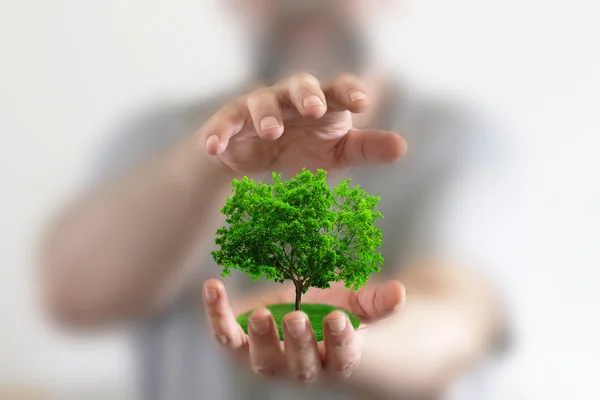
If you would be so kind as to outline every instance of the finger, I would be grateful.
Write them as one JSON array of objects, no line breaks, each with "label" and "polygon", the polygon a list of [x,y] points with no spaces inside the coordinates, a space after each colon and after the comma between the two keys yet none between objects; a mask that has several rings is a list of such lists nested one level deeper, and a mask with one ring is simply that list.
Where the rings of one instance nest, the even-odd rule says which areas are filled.
[{"label": "finger", "polygon": [[325,113],[327,108],[325,95],[317,78],[309,74],[303,73],[292,76],[286,83],[286,88],[282,94],[284,103],[286,94],[289,99],[302,116],[314,118],[321,118]]},{"label": "finger", "polygon": [[231,137],[235,135],[241,131],[245,123],[248,113],[246,107],[241,104],[239,100],[224,107],[215,114],[205,125],[202,129],[202,137],[205,141],[205,145],[208,155],[215,155],[223,153],[226,149]]},{"label": "finger", "polygon": [[365,86],[359,78],[351,74],[342,74],[335,79],[327,88],[325,92],[330,105],[330,109],[335,110],[348,110],[354,113],[360,113],[365,111],[370,104],[367,94]]},{"label": "finger", "polygon": [[249,332],[249,339],[251,366],[254,372],[268,378],[276,378],[284,374],[287,369],[285,355],[279,337],[276,325],[270,312],[264,307],[253,312],[250,317],[248,322]]},{"label": "finger", "polygon": [[309,383],[315,381],[322,370],[321,358],[319,353],[315,336],[311,325],[306,314],[298,311],[287,314],[283,319],[283,327],[285,350],[288,370],[292,377],[298,381],[304,383]]},{"label": "finger", "polygon": [[242,351],[247,349],[248,342],[247,337],[237,322],[236,318],[229,304],[226,291],[222,283],[214,278],[206,282],[204,286],[204,298],[205,310],[210,327],[215,337],[221,344],[234,351]]},{"label": "finger", "polygon": [[266,140],[273,140],[279,138],[282,134],[284,129],[283,124],[280,104],[276,93],[267,88],[263,88],[256,91],[249,95],[247,102],[247,106],[256,131],[260,137]]},{"label": "finger", "polygon": [[323,326],[325,347],[326,351],[325,362],[325,368],[327,373],[338,379],[347,379],[358,366],[360,362],[361,355],[357,336],[346,314],[339,311],[334,311],[325,318]]},{"label": "finger", "polygon": [[345,137],[343,142],[340,147],[339,162],[344,167],[351,167],[365,165],[373,165],[390,163],[396,161],[407,153],[407,145],[405,140],[397,134],[389,132],[376,130],[350,130]]},{"label": "finger", "polygon": [[384,318],[399,308],[404,303],[405,297],[405,288],[399,281],[394,280],[383,283],[368,285],[357,291],[349,291],[349,303],[352,313],[364,320],[370,320]]}]

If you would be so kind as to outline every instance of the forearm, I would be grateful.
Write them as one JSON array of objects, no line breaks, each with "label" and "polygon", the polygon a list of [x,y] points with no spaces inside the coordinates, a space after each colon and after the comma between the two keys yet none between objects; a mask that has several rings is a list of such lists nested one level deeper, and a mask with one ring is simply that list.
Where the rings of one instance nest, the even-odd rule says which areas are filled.
[{"label": "forearm", "polygon": [[218,220],[219,210],[232,180],[217,168],[213,167],[200,145],[190,139],[180,143],[164,155],[129,173],[118,181],[96,189],[67,209],[49,230],[44,242],[42,256],[42,284],[47,305],[60,320],[79,325],[94,325],[118,319],[138,316],[157,308],[169,289],[184,272],[184,266],[200,245],[206,243]]},{"label": "forearm", "polygon": [[365,343],[364,356],[359,373],[360,381],[368,383],[362,388],[370,392],[375,392],[385,398],[388,393],[393,398],[398,398],[398,393],[403,393],[408,399],[435,397],[464,372],[487,353],[495,340],[501,327],[499,303],[493,289],[485,279],[466,269],[431,265],[408,270],[400,278],[406,286],[407,298],[405,306],[393,317],[374,326]]}]

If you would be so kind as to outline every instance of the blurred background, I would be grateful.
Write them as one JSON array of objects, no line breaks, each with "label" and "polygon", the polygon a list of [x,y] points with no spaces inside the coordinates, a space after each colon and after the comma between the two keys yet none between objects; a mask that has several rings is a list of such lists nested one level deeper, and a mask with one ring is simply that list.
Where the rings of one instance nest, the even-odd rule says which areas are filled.
[{"label": "blurred background", "polygon": [[[192,100],[230,86],[246,76],[247,50],[243,48],[234,28],[217,0],[53,0],[0,0],[0,130],[3,140],[0,152],[1,203],[0,216],[0,399],[37,398],[37,393],[68,399],[131,399],[135,390],[124,331],[75,340],[48,329],[42,317],[34,294],[35,246],[40,228],[54,210],[88,178],[90,159],[124,117],[150,103]],[[497,383],[507,399],[600,398],[596,375],[599,365],[600,246],[599,133],[600,54],[597,4],[584,0],[566,2],[534,0],[409,0],[377,28],[382,53],[401,73],[422,86],[469,100],[491,110],[509,129],[511,143],[524,155],[519,165],[507,166],[518,172],[518,202],[507,198],[507,212],[516,213],[522,222],[520,247],[507,251],[500,242],[495,252],[507,262],[506,276],[513,282],[511,303],[517,304],[515,318],[520,340],[508,372]]]}]

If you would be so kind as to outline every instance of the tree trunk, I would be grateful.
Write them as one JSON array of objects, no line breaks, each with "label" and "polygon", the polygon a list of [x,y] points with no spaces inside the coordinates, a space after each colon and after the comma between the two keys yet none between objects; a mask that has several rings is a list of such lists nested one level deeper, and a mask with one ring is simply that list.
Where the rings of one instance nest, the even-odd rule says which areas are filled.
[{"label": "tree trunk", "polygon": [[295,305],[295,309],[296,311],[300,310],[301,303],[301,299],[302,291],[301,285],[297,284],[299,285],[296,285],[296,290]]}]

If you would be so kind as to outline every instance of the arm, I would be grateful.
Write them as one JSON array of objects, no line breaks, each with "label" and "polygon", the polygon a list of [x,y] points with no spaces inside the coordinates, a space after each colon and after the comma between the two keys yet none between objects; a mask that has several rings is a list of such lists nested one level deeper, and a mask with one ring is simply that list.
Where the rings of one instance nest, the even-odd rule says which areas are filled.
[{"label": "arm", "polygon": [[405,393],[408,398],[434,396],[442,392],[460,376],[484,357],[499,338],[502,330],[502,312],[498,296],[488,279],[474,270],[441,263],[433,263],[406,270],[399,278],[406,286],[407,300],[402,310],[388,319],[373,326],[364,343],[362,363],[356,373],[356,383],[361,383],[358,390],[369,394],[369,398],[379,394],[384,398],[397,398],[398,393]]},{"label": "arm", "polygon": [[97,189],[88,193],[62,212],[48,228],[43,240],[41,263],[41,284],[44,301],[51,315],[61,324],[87,327],[142,316],[156,310],[167,298],[185,272],[185,265],[207,241],[217,224],[215,217],[230,185],[231,178],[211,163],[199,139],[189,138],[180,142],[163,154]]},{"label": "arm", "polygon": [[[346,289],[342,283],[333,283],[330,289],[311,289],[305,294],[306,302],[331,304],[349,310],[367,324],[355,331],[348,322],[342,330],[333,331],[330,322],[340,320],[340,313],[334,312],[326,316],[323,324],[324,342],[316,343],[312,330],[306,330],[297,337],[286,332],[286,322],[302,318],[303,312],[291,312],[283,318],[285,352],[280,344],[273,317],[261,305],[291,302],[294,297],[293,287],[289,286],[274,293],[263,292],[256,298],[244,298],[230,305],[223,283],[213,280],[205,282],[204,307],[215,337],[238,358],[241,354],[251,370],[267,378],[324,384],[361,399],[420,399],[437,398],[460,376],[484,357],[495,343],[501,330],[501,309],[498,296],[492,290],[489,280],[472,270],[441,263],[433,263],[409,269],[398,278],[406,282],[405,287],[396,280],[378,282],[374,281],[357,291]],[[249,335],[245,334],[236,322],[236,315],[250,309],[254,310],[249,319]],[[254,325],[265,327],[257,331]],[[406,297],[403,307],[398,308]]]},{"label": "arm", "polygon": [[511,285],[511,271],[512,257],[517,251],[513,238],[519,219],[512,207],[518,183],[517,170],[512,169],[517,159],[507,157],[507,148],[496,143],[500,138],[491,124],[475,121],[456,131],[473,134],[471,152],[460,157],[457,175],[451,176],[440,192],[421,207],[419,217],[422,224],[412,243],[417,250],[409,259],[408,267],[397,277],[406,286],[407,298],[405,306],[401,311],[379,325],[373,325],[374,335],[365,342],[364,361],[359,375],[363,375],[367,391],[381,391],[385,394],[404,391],[419,398],[437,395],[444,391],[466,372],[473,368],[504,340],[507,307],[511,301],[507,285]]},{"label": "arm", "polygon": [[[50,310],[58,320],[77,325],[92,326],[116,320],[125,320],[151,313],[161,305],[184,276],[186,262],[198,260],[192,257],[203,252],[201,247],[217,228],[216,218],[233,176],[258,175],[272,171],[295,172],[306,166],[334,170],[341,170],[360,165],[391,163],[405,153],[405,141],[392,132],[352,129],[351,113],[365,112],[369,104],[366,98],[353,101],[347,93],[358,90],[364,92],[363,84],[354,76],[343,74],[332,83],[321,86],[316,78],[305,74],[297,74],[277,84],[233,99],[211,116],[196,137],[182,142],[165,155],[81,200],[64,213],[48,231],[42,253],[42,274],[43,292]],[[262,129],[261,122],[265,117],[276,118],[276,124]],[[303,99],[315,95],[318,105],[304,106]],[[282,110],[299,111],[283,122]],[[319,136],[307,134],[321,128]],[[140,144],[146,144],[146,138],[142,136]]]},{"label": "arm", "polygon": [[[313,331],[307,328],[307,316],[298,311],[287,314],[283,319],[284,347],[280,345],[274,317],[264,308],[255,309],[252,301],[241,299],[245,307],[232,308],[222,283],[213,280],[206,282],[203,301],[211,329],[222,345],[237,356],[243,354],[248,368],[260,375],[277,379],[285,378],[298,382],[319,382],[370,399],[420,399],[437,398],[463,373],[472,367],[486,355],[502,333],[502,309],[496,283],[480,272],[449,262],[456,256],[474,258],[483,251],[486,269],[493,264],[507,264],[487,249],[485,245],[493,245],[495,250],[511,253],[497,234],[504,232],[492,223],[492,216],[497,219],[506,202],[486,185],[499,188],[498,181],[484,174],[483,179],[460,175],[458,184],[445,186],[436,196],[428,196],[432,203],[421,201],[419,211],[423,213],[422,223],[407,247],[413,252],[402,257],[415,268],[406,269],[397,277],[400,281],[372,282],[357,291],[346,289],[339,283],[332,284],[330,289],[311,289],[304,296],[305,302],[326,303],[348,309],[366,325],[355,331],[342,313],[334,312],[325,317],[323,324],[324,341],[317,343]],[[250,316],[247,335],[236,322],[237,310],[254,309]],[[442,262],[422,263],[437,255],[445,255]],[[285,302],[292,298],[292,292],[280,296],[278,302]],[[471,164],[467,172],[488,171]],[[404,290],[400,282],[404,283],[407,301],[404,308],[398,309],[404,298]],[[439,218],[430,218],[440,211]],[[502,217],[503,222],[511,219]]]}]

